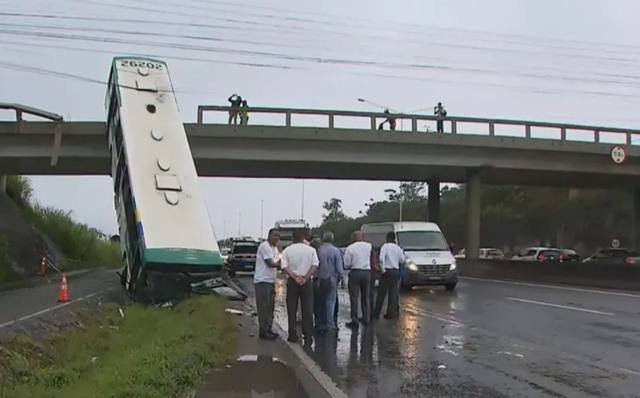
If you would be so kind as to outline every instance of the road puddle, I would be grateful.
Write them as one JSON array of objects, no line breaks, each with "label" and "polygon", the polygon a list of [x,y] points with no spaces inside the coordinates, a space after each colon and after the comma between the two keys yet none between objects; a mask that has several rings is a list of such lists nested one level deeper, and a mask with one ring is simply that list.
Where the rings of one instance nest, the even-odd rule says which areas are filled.
[{"label": "road puddle", "polygon": [[241,357],[234,363],[225,368],[212,371],[208,374],[204,384],[197,395],[196,398],[212,398],[216,397],[235,398],[256,398],[260,397],[279,398],[308,398],[308,394],[304,391],[292,369],[285,363],[276,358],[269,356],[246,355]]}]

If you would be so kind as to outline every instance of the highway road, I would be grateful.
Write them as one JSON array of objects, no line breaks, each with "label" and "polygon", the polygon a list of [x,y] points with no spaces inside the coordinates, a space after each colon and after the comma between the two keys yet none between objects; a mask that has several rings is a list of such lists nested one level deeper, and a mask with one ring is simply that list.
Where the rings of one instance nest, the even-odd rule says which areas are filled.
[{"label": "highway road", "polygon": [[[463,278],[455,292],[448,292],[438,287],[419,288],[401,295],[402,314],[399,321],[380,320],[375,325],[353,332],[343,326],[348,317],[348,298],[346,290],[340,291],[340,324],[339,341],[331,337],[318,337],[310,354],[331,378],[351,397],[524,397],[640,397],[640,294],[615,291]],[[277,320],[286,326],[286,317],[280,296]]]},{"label": "highway road", "polygon": [[71,301],[64,303],[57,303],[59,288],[59,277],[54,274],[47,275],[41,283],[33,287],[0,292],[0,335],[11,333],[23,333],[40,338],[45,337],[50,333],[78,321],[78,312],[81,308],[86,309],[103,302],[123,302],[125,297],[119,284],[119,279],[114,270],[99,269],[68,278],[69,294]]},{"label": "highway road", "polygon": [[[344,327],[349,311],[347,292],[340,289],[340,331],[337,337],[318,337],[313,347],[306,352],[349,397],[585,397],[638,397],[640,389],[640,293],[469,278],[462,278],[455,292],[447,292],[441,287],[417,288],[401,295],[401,318],[397,321],[380,320],[374,325],[354,332]],[[78,302],[123,301],[114,271],[100,270],[69,279],[70,293],[74,301],[69,304],[56,304],[57,286],[56,282],[31,288],[0,293],[0,334],[14,332],[43,335],[77,319]],[[283,304],[284,287],[278,286],[277,321],[286,328],[286,317]],[[240,280],[244,286],[251,286],[251,278],[243,275]]]}]

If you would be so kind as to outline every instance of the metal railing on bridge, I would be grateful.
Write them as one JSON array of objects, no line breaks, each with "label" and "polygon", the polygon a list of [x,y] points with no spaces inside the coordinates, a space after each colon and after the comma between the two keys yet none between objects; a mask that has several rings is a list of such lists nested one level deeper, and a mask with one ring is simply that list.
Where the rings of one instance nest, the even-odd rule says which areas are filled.
[{"label": "metal railing on bridge", "polygon": [[39,117],[50,120],[55,123],[54,134],[54,139],[51,157],[51,166],[55,166],[57,164],[59,155],[62,137],[62,127],[63,117],[57,114],[25,105],[14,103],[0,103],[0,110],[10,110],[15,112],[17,126],[15,131],[21,134],[24,130],[25,121],[23,117],[25,114]]},{"label": "metal railing on bridge", "polygon": [[[611,143],[633,145],[640,145],[640,130],[623,128],[521,120],[480,118],[474,117],[448,116],[443,119],[446,134],[465,134],[512,137],[521,137],[533,139],[554,139],[560,141],[602,143]],[[294,116],[319,116],[326,117],[326,125],[322,127],[331,129],[336,128],[336,118],[360,118],[369,120],[368,126],[369,130],[378,130],[378,122],[393,117],[397,122],[410,121],[410,129],[406,130],[400,128],[399,132],[407,131],[414,132],[433,132],[428,129],[420,131],[419,126],[421,122],[435,122],[439,120],[437,116],[418,114],[390,113],[330,110],[262,107],[249,107],[248,111],[250,115],[261,114],[281,115],[284,119],[283,127],[302,127],[294,122]],[[197,124],[204,124],[204,112],[230,112],[230,106],[206,105],[198,105]],[[501,132],[502,127],[515,128],[515,136],[513,129],[508,133]],[[474,124],[476,130],[472,132],[464,128]],[[532,131],[536,132],[536,136],[532,135]],[[482,130],[477,130],[479,124]]]}]

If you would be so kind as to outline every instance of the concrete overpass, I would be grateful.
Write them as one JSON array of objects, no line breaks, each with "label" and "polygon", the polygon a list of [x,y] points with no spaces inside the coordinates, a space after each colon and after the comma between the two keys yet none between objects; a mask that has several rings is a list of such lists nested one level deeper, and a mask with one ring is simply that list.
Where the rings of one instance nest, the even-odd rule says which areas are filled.
[{"label": "concrete overpass", "polygon": [[[439,183],[444,182],[467,183],[467,250],[471,259],[479,245],[481,184],[526,184],[625,189],[633,190],[637,223],[640,227],[640,145],[640,130],[515,120],[449,117],[445,121],[445,134],[421,131],[420,124],[434,122],[435,116],[396,114],[391,116],[407,122],[407,131],[377,130],[377,123],[390,116],[380,113],[303,109],[251,108],[251,118],[264,113],[273,117],[267,124],[246,126],[205,123],[207,112],[228,112],[228,106],[200,106],[196,123],[185,124],[196,165],[200,176],[317,178],[373,180],[416,180],[429,182],[429,215],[437,221],[439,210]],[[49,122],[0,122],[0,174],[77,175],[109,175],[110,168],[105,122],[72,122],[53,119]],[[619,165],[611,157],[612,141],[625,149],[627,159]],[[301,127],[299,120],[311,117],[325,125]]]}]

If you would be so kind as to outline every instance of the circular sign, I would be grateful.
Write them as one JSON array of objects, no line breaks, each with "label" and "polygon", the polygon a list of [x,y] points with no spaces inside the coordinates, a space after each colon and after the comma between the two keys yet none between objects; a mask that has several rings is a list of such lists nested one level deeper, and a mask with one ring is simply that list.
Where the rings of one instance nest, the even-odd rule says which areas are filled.
[{"label": "circular sign", "polygon": [[620,240],[616,238],[614,238],[611,242],[611,247],[615,249],[619,248],[620,246]]},{"label": "circular sign", "polygon": [[626,153],[623,147],[619,146],[615,146],[611,149],[610,154],[612,159],[614,163],[619,164],[623,163],[625,161],[626,157]]}]

